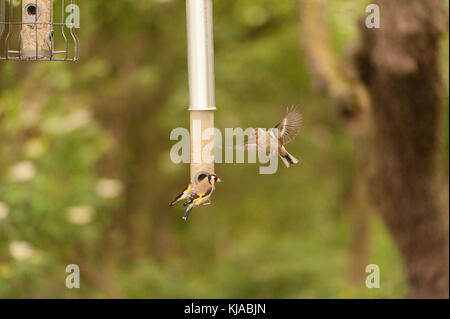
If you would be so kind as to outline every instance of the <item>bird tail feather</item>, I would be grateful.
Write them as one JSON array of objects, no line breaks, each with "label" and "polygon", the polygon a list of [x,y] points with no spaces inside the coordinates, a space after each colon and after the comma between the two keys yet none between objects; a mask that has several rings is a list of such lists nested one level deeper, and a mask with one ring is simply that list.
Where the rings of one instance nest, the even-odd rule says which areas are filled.
[{"label": "bird tail feather", "polygon": [[169,204],[170,207],[174,206],[176,202],[177,204],[179,197],[178,197],[170,203]]},{"label": "bird tail feather", "polygon": [[188,209],[187,209],[185,214],[182,218],[185,220],[187,220],[191,211],[193,207],[191,206],[189,206]]},{"label": "bird tail feather", "polygon": [[170,207],[174,206],[181,198],[183,195],[183,193],[179,195],[170,203],[169,204]]},{"label": "bird tail feather", "polygon": [[280,156],[283,162],[286,166],[288,168],[293,165],[298,163],[299,161],[299,160],[292,156],[290,153],[286,152],[286,155],[282,155]]},{"label": "bird tail feather", "polygon": [[189,205],[194,201],[192,200],[194,199],[190,198],[183,204],[183,207],[187,207]]}]

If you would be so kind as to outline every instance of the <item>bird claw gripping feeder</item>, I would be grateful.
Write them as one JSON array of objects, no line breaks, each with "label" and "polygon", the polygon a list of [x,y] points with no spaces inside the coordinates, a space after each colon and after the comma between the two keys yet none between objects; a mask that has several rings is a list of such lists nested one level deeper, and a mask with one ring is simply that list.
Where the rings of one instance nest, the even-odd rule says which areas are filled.
[{"label": "bird claw gripping feeder", "polygon": [[[79,42],[74,30],[77,26],[79,17],[79,11],[74,0],[0,0],[0,60],[49,61],[77,61],[79,54]],[[66,13],[71,14],[66,19]]]},{"label": "bird claw gripping feeder", "polygon": [[[210,174],[214,174],[214,160],[208,161],[203,158],[203,150],[209,145],[214,145],[214,134],[209,134],[209,139],[202,139],[205,130],[214,130],[215,93],[214,72],[213,16],[212,11],[212,0],[186,0],[187,22],[188,62],[190,101],[190,121],[191,143],[191,172],[190,179],[192,185],[196,185],[204,178]],[[211,150],[213,153],[214,146]]]}]

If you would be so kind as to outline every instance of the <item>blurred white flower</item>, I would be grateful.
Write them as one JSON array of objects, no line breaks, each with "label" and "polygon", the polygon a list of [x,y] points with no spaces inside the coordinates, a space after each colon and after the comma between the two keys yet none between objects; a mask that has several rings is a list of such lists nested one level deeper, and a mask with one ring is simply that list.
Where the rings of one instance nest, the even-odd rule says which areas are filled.
[{"label": "blurred white flower", "polygon": [[69,207],[67,211],[67,217],[69,221],[70,222],[74,224],[82,225],[90,223],[93,219],[95,215],[95,211],[93,207],[89,206],[72,206],[74,207]]},{"label": "blurred white flower", "polygon": [[67,116],[64,120],[64,132],[70,132],[80,128],[88,124],[91,120],[92,116],[90,112],[86,109],[82,108],[75,111]]},{"label": "blurred white flower", "polygon": [[34,249],[30,243],[22,241],[15,241],[10,243],[9,247],[10,253],[13,257],[14,258],[18,260],[24,260],[29,258],[33,255],[34,251]]},{"label": "blurred white flower", "polygon": [[91,121],[92,117],[91,113],[85,108],[80,108],[65,116],[58,115],[50,116],[46,117],[45,121],[43,122],[42,127],[43,131],[52,134],[59,134],[68,133],[81,128],[86,125]]},{"label": "blurred white flower", "polygon": [[36,170],[35,166],[32,162],[28,161],[23,161],[18,163],[17,163],[10,168],[10,177],[13,181],[18,182],[25,182],[30,180],[35,176]]},{"label": "blurred white flower", "polygon": [[9,212],[9,208],[5,203],[1,202],[0,203],[0,220],[6,218],[8,216]]},{"label": "blurred white flower", "polygon": [[101,197],[108,198],[114,198],[120,196],[123,191],[123,185],[121,181],[116,179],[100,179],[97,181],[96,190],[97,194]]}]

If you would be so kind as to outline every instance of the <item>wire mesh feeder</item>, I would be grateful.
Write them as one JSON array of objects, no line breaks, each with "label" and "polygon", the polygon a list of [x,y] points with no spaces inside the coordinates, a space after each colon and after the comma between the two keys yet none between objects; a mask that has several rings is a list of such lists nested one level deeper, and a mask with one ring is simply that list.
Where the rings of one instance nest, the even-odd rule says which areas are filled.
[{"label": "wire mesh feeder", "polygon": [[0,60],[51,61],[74,61],[78,60],[79,54],[79,41],[74,29],[77,27],[78,9],[74,0],[0,0]]}]

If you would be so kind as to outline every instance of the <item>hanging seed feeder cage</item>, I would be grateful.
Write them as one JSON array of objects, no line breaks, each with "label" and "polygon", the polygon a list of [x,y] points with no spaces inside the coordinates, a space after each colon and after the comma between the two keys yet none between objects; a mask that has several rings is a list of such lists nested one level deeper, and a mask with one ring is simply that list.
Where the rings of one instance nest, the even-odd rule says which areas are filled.
[{"label": "hanging seed feeder cage", "polygon": [[74,61],[78,60],[79,52],[79,41],[74,30],[77,26],[76,20],[78,15],[78,8],[74,0],[0,0],[0,60],[39,61]]}]

